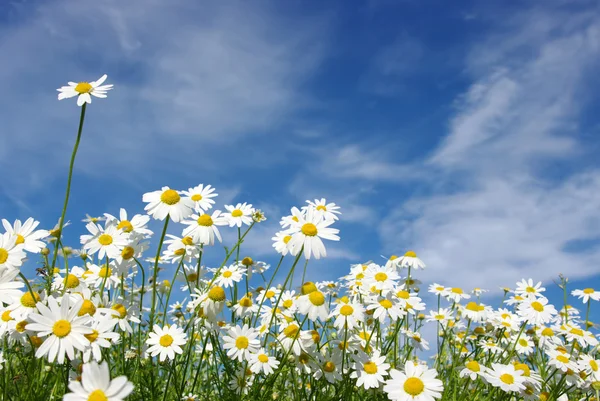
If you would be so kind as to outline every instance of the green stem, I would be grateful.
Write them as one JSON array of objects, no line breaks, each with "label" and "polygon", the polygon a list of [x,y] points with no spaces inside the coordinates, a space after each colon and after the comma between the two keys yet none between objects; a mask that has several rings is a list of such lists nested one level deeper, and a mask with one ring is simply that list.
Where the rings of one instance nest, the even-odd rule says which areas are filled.
[{"label": "green stem", "polygon": [[158,274],[158,265],[162,247],[166,233],[170,217],[171,216],[167,215],[161,236],[158,246],[156,255],[155,259],[153,275],[152,290],[152,301],[150,314],[149,321],[149,329],[152,330],[155,315],[156,303],[157,280]]}]

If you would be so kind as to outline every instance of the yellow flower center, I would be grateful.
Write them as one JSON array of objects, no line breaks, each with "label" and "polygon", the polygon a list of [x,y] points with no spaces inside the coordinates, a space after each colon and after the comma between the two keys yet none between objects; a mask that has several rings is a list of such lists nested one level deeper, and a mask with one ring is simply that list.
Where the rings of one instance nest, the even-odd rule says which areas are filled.
[{"label": "yellow flower center", "polygon": [[316,210],[323,211],[327,211],[327,210],[326,206],[322,205],[318,205],[316,208]]},{"label": "yellow flower center", "polygon": [[102,390],[96,390],[89,394],[87,401],[108,401],[108,398]]},{"label": "yellow flower center", "polygon": [[288,309],[293,306],[293,301],[290,299],[288,299],[283,302],[283,306]]},{"label": "yellow flower center", "polygon": [[409,257],[416,258],[417,256],[415,252],[410,250],[408,251],[404,254],[405,257]]},{"label": "yellow flower center", "polygon": [[114,310],[118,312],[121,319],[125,318],[127,315],[127,311],[124,305],[122,304],[116,304],[112,306],[111,309]]},{"label": "yellow flower center", "polygon": [[382,299],[384,300],[379,301],[379,303],[382,307],[386,309],[390,309],[393,305],[391,301],[387,299]]},{"label": "yellow flower center", "polygon": [[241,263],[246,266],[252,266],[254,263],[253,259],[250,257],[244,257]]},{"label": "yellow flower center", "polygon": [[228,278],[230,278],[232,276],[232,272],[227,270],[228,271],[223,272],[223,277]]},{"label": "yellow flower center", "polygon": [[452,288],[451,291],[452,293],[461,295],[463,294],[463,290],[460,288]]},{"label": "yellow flower center", "polygon": [[75,87],[75,89],[74,90],[80,94],[86,93],[90,93],[91,92],[93,88],[91,84],[87,82],[79,82]]},{"label": "yellow flower center", "polygon": [[599,369],[597,362],[594,360],[590,360],[589,363],[590,366],[594,372],[598,371],[598,367]]},{"label": "yellow flower center", "polygon": [[99,277],[106,278],[110,277],[112,274],[112,269],[109,267],[103,267],[99,270],[98,275]]},{"label": "yellow flower center", "polygon": [[248,307],[250,307],[254,304],[253,303],[251,299],[247,297],[240,298],[239,305],[246,308]]},{"label": "yellow flower center", "polygon": [[126,220],[122,220],[117,226],[117,229],[121,229],[125,232],[129,233],[133,231],[133,226],[130,221]]},{"label": "yellow flower center", "polygon": [[383,273],[384,272],[380,272],[376,274],[375,275],[375,280],[379,282],[383,282],[387,280],[388,277],[387,274]]},{"label": "yellow flower center", "polygon": [[435,314],[435,319],[437,320],[441,320],[445,319],[445,315],[441,314],[437,314],[436,316]]},{"label": "yellow flower center", "polygon": [[113,237],[107,234],[103,234],[99,236],[98,241],[101,245],[106,246],[111,245],[113,242]]},{"label": "yellow flower center", "polygon": [[215,286],[210,290],[208,294],[208,298],[215,302],[221,302],[225,300],[226,298],[225,292],[223,288],[219,286]]},{"label": "yellow flower center", "polygon": [[17,234],[16,244],[19,245],[19,244],[23,244],[25,242],[25,238],[20,234]]},{"label": "yellow flower center", "polygon": [[536,311],[539,312],[543,312],[544,310],[544,306],[539,302],[535,301],[531,303],[531,307]]},{"label": "yellow flower center", "polygon": [[333,362],[329,361],[327,361],[323,366],[323,370],[328,373],[330,373],[334,371],[336,366],[335,365]]},{"label": "yellow flower center", "polygon": [[286,235],[283,239],[284,244],[288,244],[288,243],[291,239],[292,237],[290,235]]},{"label": "yellow flower center", "polygon": [[191,200],[195,202],[201,201],[203,198],[201,194],[195,194],[191,196]]},{"label": "yellow flower center", "polygon": [[180,200],[180,196],[176,191],[172,189],[168,189],[162,193],[160,198],[162,202],[168,205],[173,205],[177,204]]},{"label": "yellow flower center", "polygon": [[134,248],[129,246],[125,246],[121,252],[121,256],[124,260],[128,260],[132,258],[134,255]]},{"label": "yellow flower center", "polygon": [[301,289],[301,293],[304,295],[310,294],[312,292],[317,291],[317,289],[316,285],[312,282],[306,282],[302,285]]},{"label": "yellow flower center", "polygon": [[306,223],[302,226],[301,231],[302,233],[307,236],[316,236],[318,232],[317,228],[314,224],[310,223]]},{"label": "yellow flower center", "polygon": [[77,276],[76,276],[72,274],[68,274],[65,280],[65,284],[67,288],[72,289],[77,287],[80,283],[80,281]]},{"label": "yellow flower center", "polygon": [[554,331],[550,328],[547,327],[542,330],[541,335],[544,336],[549,337],[554,336]]},{"label": "yellow flower center", "polygon": [[578,336],[582,337],[584,334],[583,330],[582,330],[578,328],[572,328],[570,331],[570,333],[575,335]]},{"label": "yellow flower center", "polygon": [[266,298],[271,298],[275,296],[275,292],[271,290],[268,290],[265,295]]},{"label": "yellow flower center", "polygon": [[26,327],[29,322],[25,320],[23,320],[16,324],[15,328],[19,333],[23,333],[26,329]]},{"label": "yellow flower center", "polygon": [[567,363],[569,362],[569,358],[563,355],[559,355],[555,358],[559,361],[566,364]]},{"label": "yellow flower center", "polygon": [[232,217],[239,217],[243,215],[243,212],[239,209],[234,209],[231,213]]},{"label": "yellow flower center", "polygon": [[523,372],[523,376],[528,377],[530,376],[530,369],[528,366],[528,365],[522,363],[518,363],[516,364],[515,365],[515,369]]},{"label": "yellow flower center", "polygon": [[5,310],[2,314],[1,316],[1,320],[5,322],[7,322],[14,319],[10,316],[10,312],[9,310]]},{"label": "yellow flower center", "polygon": [[84,316],[85,314],[89,314],[90,316],[94,315],[96,311],[96,307],[92,301],[85,299],[87,300],[84,300],[82,305],[78,313],[78,316]]},{"label": "yellow flower center", "polygon": [[62,320],[59,320],[54,323],[52,331],[54,335],[60,338],[66,337],[71,331],[71,325],[69,321],[61,319]]},{"label": "yellow flower center", "polygon": [[28,308],[35,308],[37,301],[38,303],[41,299],[39,295],[39,294],[34,292],[32,297],[32,293],[29,291],[25,293],[24,293],[22,297],[20,299],[21,304],[24,306]]},{"label": "yellow flower center", "polygon": [[364,371],[369,374],[373,374],[377,373],[378,369],[376,364],[374,362],[370,361],[366,363],[363,366]]},{"label": "yellow flower center", "polygon": [[7,250],[3,248],[0,248],[0,264],[4,264],[7,260],[9,255]]},{"label": "yellow flower center", "polygon": [[92,333],[86,334],[84,334],[84,336],[90,343],[95,342],[99,335],[99,333],[97,330],[93,330]]},{"label": "yellow flower center", "polygon": [[536,293],[536,289],[533,287],[529,286],[527,287],[526,288],[526,292],[529,293]]},{"label": "yellow flower center", "polygon": [[213,225],[213,221],[210,215],[207,214],[203,214],[198,217],[197,222],[198,225],[206,227],[209,227]]},{"label": "yellow flower center", "polygon": [[264,354],[260,354],[257,358],[261,363],[267,363],[269,360],[268,356]]},{"label": "yellow flower center", "polygon": [[484,306],[480,305],[475,302],[470,302],[464,307],[470,311],[479,312],[484,310]]},{"label": "yellow flower center", "polygon": [[197,282],[195,281],[199,278],[198,277],[197,273],[191,273],[187,275],[187,278],[189,282]]},{"label": "yellow flower center", "polygon": [[505,373],[500,376],[500,380],[504,383],[510,385],[514,383],[514,378],[511,374]]},{"label": "yellow flower center", "polygon": [[404,391],[408,394],[414,397],[415,397],[423,392],[425,387],[423,382],[420,378],[414,377],[408,377],[403,386]]},{"label": "yellow flower center", "polygon": [[299,332],[299,328],[298,326],[294,324],[290,324],[290,325],[286,327],[283,331],[284,335],[289,338],[296,338]]},{"label": "yellow flower center", "polygon": [[240,336],[235,340],[236,348],[241,349],[247,349],[249,345],[249,339],[245,336]]},{"label": "yellow flower center", "polygon": [[179,256],[181,256],[185,254],[186,252],[185,248],[181,248],[179,249],[178,249],[174,251],[174,255]]},{"label": "yellow flower center", "polygon": [[583,293],[586,294],[592,294],[596,291],[592,288],[587,288],[583,290]]},{"label": "yellow flower center", "polygon": [[162,335],[159,340],[159,344],[163,347],[168,347],[173,343],[173,339],[171,335],[168,334]]},{"label": "yellow flower center", "polygon": [[474,372],[479,372],[480,370],[480,364],[476,361],[470,361],[465,364],[466,368]]},{"label": "yellow flower center", "polygon": [[191,246],[194,245],[193,238],[189,236],[185,236],[187,237],[183,237],[181,240],[182,243],[187,246]]},{"label": "yellow flower center", "polygon": [[340,314],[344,316],[348,316],[353,314],[354,310],[352,306],[348,305],[345,305],[340,308]]},{"label": "yellow flower center", "polygon": [[409,292],[403,290],[399,290],[401,291],[398,291],[396,295],[397,295],[398,298],[408,300],[406,299],[410,299],[410,295]]},{"label": "yellow flower center", "polygon": [[31,341],[33,345],[35,348],[39,348],[43,342],[43,339],[39,337],[35,336],[30,336]]},{"label": "yellow flower center", "polygon": [[319,291],[312,291],[308,296],[309,299],[312,304],[316,306],[320,306],[324,304],[325,302],[325,298],[323,294]]}]

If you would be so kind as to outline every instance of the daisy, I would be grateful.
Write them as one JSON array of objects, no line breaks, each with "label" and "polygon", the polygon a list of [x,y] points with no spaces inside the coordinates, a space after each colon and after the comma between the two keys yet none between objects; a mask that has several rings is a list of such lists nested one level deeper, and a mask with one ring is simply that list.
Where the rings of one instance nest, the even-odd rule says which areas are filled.
[{"label": "daisy", "polygon": [[383,291],[383,295],[397,286],[397,282],[400,278],[398,274],[393,270],[374,264],[370,264],[364,275],[364,280],[365,286],[373,292],[379,293]]},{"label": "daisy", "polygon": [[336,320],[334,322],[334,326],[339,330],[340,330],[347,326],[348,329],[351,330],[364,320],[364,314],[365,310],[364,306],[360,303],[354,303],[351,302],[347,303],[341,303],[334,309],[330,315],[330,317],[336,317]]},{"label": "daisy", "polygon": [[397,300],[389,295],[386,297],[379,297],[373,298],[367,301],[368,302],[367,311],[372,311],[372,317],[379,320],[381,324],[385,321],[386,317],[389,317],[391,321],[396,321],[399,317],[404,316],[405,312],[401,310]]},{"label": "daisy", "polygon": [[124,246],[128,243],[126,235],[111,222],[107,222],[104,228],[93,223],[89,223],[85,226],[92,235],[82,235],[80,241],[84,249],[89,253],[87,254],[92,255],[98,252],[98,258],[102,259],[106,256],[112,259],[117,258]]},{"label": "daisy", "polygon": [[283,324],[280,329],[281,332],[278,337],[278,341],[281,345],[282,349],[286,352],[291,351],[297,356],[301,355],[302,351],[307,351],[305,346],[310,339],[310,335],[306,331],[302,331],[298,325],[294,321],[285,326]]},{"label": "daisy", "polygon": [[249,281],[251,278],[253,273],[264,274],[270,267],[270,265],[264,262],[260,261],[255,261],[250,257],[245,257],[238,263],[246,269]]},{"label": "daisy", "polygon": [[32,218],[28,218],[22,225],[20,220],[15,220],[13,227],[7,220],[3,219],[2,223],[7,233],[17,237],[16,242],[17,245],[22,244],[25,251],[33,253],[38,253],[47,245],[41,240],[49,236],[49,232],[46,230],[35,230],[39,223]]},{"label": "daisy", "polygon": [[544,324],[550,321],[557,312],[554,306],[548,304],[548,299],[544,297],[534,299],[528,298],[518,305],[517,314],[531,324],[536,325]]},{"label": "daisy", "polygon": [[183,351],[180,345],[184,345],[187,341],[187,334],[175,324],[170,326],[166,326],[162,328],[155,324],[152,332],[149,333],[149,337],[145,342],[150,346],[146,352],[152,357],[159,355],[159,359],[162,363],[168,356],[168,359],[174,359],[176,353],[182,355]]},{"label": "daisy", "polygon": [[292,254],[297,255],[303,248],[306,259],[310,259],[312,255],[316,259],[326,256],[326,250],[321,238],[330,240],[339,241],[338,230],[329,227],[335,220],[323,220],[319,217],[310,208],[305,215],[299,221],[292,226],[295,232],[289,242]]},{"label": "daisy", "polygon": [[195,293],[191,295],[194,300],[192,304],[194,309],[199,308],[197,312],[201,317],[205,317],[211,320],[216,320],[216,316],[222,311],[226,300],[226,295],[222,286],[214,286],[207,292],[203,292],[197,288],[194,289]]},{"label": "daisy", "polygon": [[216,190],[210,185],[203,186],[205,185],[201,184],[197,186],[189,189],[186,191],[182,191],[182,195],[190,199],[194,204],[194,210],[198,212],[205,212],[211,208],[216,203],[212,198],[216,197],[219,195],[213,192]]},{"label": "daisy", "polygon": [[65,394],[63,400],[66,401],[88,401],[92,400],[115,401],[122,401],[134,390],[134,385],[128,381],[126,376],[120,376],[112,380],[110,378],[110,371],[107,363],[98,364],[94,362],[83,365],[81,379],[81,381],[75,380],[70,381],[68,386],[72,393]]},{"label": "daisy", "polygon": [[354,370],[349,377],[357,378],[356,386],[363,387],[366,389],[375,388],[379,388],[384,381],[384,376],[388,375],[389,364],[385,362],[385,356],[381,356],[377,350],[372,356],[358,354],[358,356],[354,364]]},{"label": "daisy", "polygon": [[215,241],[215,236],[222,243],[222,239],[217,226],[226,225],[228,220],[224,217],[219,210],[215,210],[212,214],[193,215],[191,216],[193,220],[186,220],[181,223],[188,225],[188,226],[183,232],[183,236],[188,236],[192,237],[194,242],[198,244],[209,245],[213,245]]},{"label": "daisy", "polygon": [[281,291],[275,287],[272,287],[267,290],[261,288],[256,298],[257,302],[264,302],[267,298],[271,303],[275,303]]},{"label": "daisy", "polygon": [[227,212],[222,214],[228,221],[229,226],[232,227],[236,226],[239,228],[244,224],[249,225],[253,222],[252,215],[254,211],[251,204],[244,203],[243,204],[239,203],[235,206],[231,205],[226,205],[224,206]]},{"label": "daisy", "polygon": [[565,373],[570,370],[576,372],[578,367],[575,361],[571,360],[569,353],[562,349],[558,349],[556,350],[547,350],[546,353],[549,358],[547,362],[548,364]]},{"label": "daisy", "polygon": [[84,335],[92,333],[92,329],[87,325],[90,320],[90,316],[83,316],[79,317],[78,313],[83,303],[82,299],[71,307],[68,298],[62,298],[60,307],[58,301],[51,296],[47,298],[48,307],[41,302],[37,304],[38,313],[30,313],[28,317],[33,323],[27,324],[27,330],[38,331],[37,337],[44,337],[48,336],[36,352],[35,357],[40,358],[47,355],[49,363],[55,360],[60,364],[64,362],[66,354],[70,360],[74,359],[74,349],[84,351],[88,342]]},{"label": "daisy", "polygon": [[23,293],[20,289],[26,285],[22,282],[13,280],[18,276],[20,270],[12,269],[0,269],[0,306],[3,304],[11,304],[18,301],[21,297]]},{"label": "daisy", "polygon": [[517,295],[521,296],[525,298],[536,298],[542,294],[546,289],[540,285],[542,285],[541,281],[534,285],[532,279],[527,280],[523,279],[521,282],[517,283],[517,287],[514,292]]},{"label": "daisy", "polygon": [[422,260],[418,258],[414,251],[407,251],[404,255],[399,258],[397,263],[400,267],[409,268],[416,270],[420,269],[423,270],[426,266]]},{"label": "daisy", "polygon": [[101,267],[97,265],[92,264],[88,265],[88,270],[81,275],[88,285],[93,286],[97,288],[102,288],[104,285],[104,288],[109,289],[119,286],[121,282],[120,278],[114,273],[116,272],[112,269],[116,266],[112,263],[108,265],[105,264]]},{"label": "daisy", "polygon": [[154,218],[162,221],[168,216],[175,222],[179,222],[191,215],[194,204],[192,200],[186,197],[182,198],[178,191],[169,188],[166,186],[161,188],[161,190],[143,194],[143,202],[148,203],[145,207],[145,210]]},{"label": "daisy", "polygon": [[263,372],[266,375],[274,373],[274,369],[277,369],[280,363],[276,358],[267,354],[264,349],[259,349],[256,353],[250,354],[248,359],[249,363],[249,367],[252,372],[256,374]]},{"label": "daisy", "polygon": [[219,276],[214,280],[214,284],[226,288],[233,287],[235,283],[240,282],[243,278],[244,274],[243,270],[239,268],[239,266],[234,265],[230,265],[230,266],[222,268]]},{"label": "daisy", "polygon": [[237,304],[233,305],[232,309],[236,316],[240,317],[249,316],[258,311],[258,305],[254,304],[251,297],[245,296],[239,299]]},{"label": "daisy", "polygon": [[299,222],[301,218],[303,218],[305,213],[296,207],[292,207],[291,211],[291,215],[282,217],[280,224],[283,229],[290,227],[294,224]]},{"label": "daisy", "polygon": [[305,202],[310,206],[304,206],[303,209],[307,209],[311,208],[314,209],[316,214],[317,214],[318,218],[322,218],[326,220],[337,220],[339,219],[338,215],[342,213],[338,210],[341,208],[334,203],[327,203],[326,198],[321,198],[320,200],[316,199],[312,202],[308,200]]},{"label": "daisy", "polygon": [[432,293],[435,295],[441,296],[446,294],[450,289],[440,284],[434,283],[428,286],[428,292]]},{"label": "daisy", "polygon": [[191,263],[193,259],[197,259],[200,255],[201,251],[199,244],[195,243],[193,238],[190,236],[186,236],[181,238],[170,234],[165,234],[168,239],[164,241],[167,248],[163,253],[163,259],[175,263],[185,259],[186,262]]},{"label": "daisy", "polygon": [[490,307],[471,301],[466,304],[461,310],[462,314],[472,321],[476,323],[484,322],[487,318],[488,315],[491,311]]},{"label": "daisy", "polygon": [[288,230],[286,231],[281,231],[276,233],[274,238],[273,236],[271,241],[274,241],[273,246],[277,252],[284,256],[290,251],[290,247],[289,243],[292,238],[292,231]]},{"label": "daisy", "polygon": [[113,331],[116,324],[117,320],[109,316],[103,316],[103,317],[95,319],[91,325],[92,333],[83,335],[89,342],[90,346],[83,354],[83,362],[89,362],[92,358],[96,361],[102,361],[102,347],[107,349],[112,346],[111,342],[115,342],[119,340],[120,335]]},{"label": "daisy", "polygon": [[479,375],[483,374],[483,372],[482,368],[478,362],[474,360],[470,360],[472,361],[467,362],[464,367],[459,374],[460,377],[463,378],[468,376],[471,380],[476,380]]},{"label": "daisy", "polygon": [[108,77],[105,74],[96,81],[89,82],[68,82],[68,86],[63,86],[56,91],[60,92],[58,95],[58,100],[70,98],[77,96],[77,105],[81,106],[92,101],[90,95],[100,98],[106,98],[107,91],[112,89],[114,85],[102,85]]},{"label": "daisy", "polygon": [[257,330],[246,325],[240,327],[236,325],[236,326],[229,329],[223,339],[224,342],[223,347],[227,352],[228,357],[234,360],[236,359],[241,362],[248,359],[250,354],[255,353],[259,350],[260,342],[258,339],[258,332]]},{"label": "daisy", "polygon": [[581,299],[583,299],[582,303],[587,303],[591,299],[595,301],[599,301],[600,299],[600,291],[597,291],[592,288],[585,288],[587,289],[580,290],[576,290],[572,291],[572,295],[577,297]]},{"label": "daisy", "polygon": [[114,298],[111,302],[108,301],[108,297],[105,295],[102,300],[95,301],[101,309],[104,310],[104,308],[109,309],[112,317],[117,319],[117,323],[122,331],[132,334],[133,330],[131,323],[140,323],[139,314],[139,306],[134,303],[130,303],[121,297]]},{"label": "daisy", "polygon": [[0,235],[0,270],[5,269],[18,269],[22,264],[26,256],[25,252],[23,251],[24,247],[24,243],[17,244],[18,237],[8,232]]},{"label": "daisy", "polygon": [[407,361],[403,373],[393,368],[390,372],[391,378],[386,381],[383,390],[387,395],[390,400],[409,401],[432,401],[436,398],[440,398],[443,390],[443,383],[437,378],[437,372],[432,369],[428,369],[420,364],[416,364],[412,361]]},{"label": "daisy", "polygon": [[315,321],[320,318],[323,322],[327,320],[328,313],[328,307],[325,301],[325,296],[321,291],[315,290],[306,295],[301,296],[297,301],[298,311],[303,314],[307,315],[311,321]]},{"label": "daisy", "polygon": [[492,369],[486,369],[484,375],[488,383],[495,387],[497,387],[506,392],[517,392],[525,388],[524,384],[526,380],[522,370],[516,370],[513,365],[507,365],[492,363]]},{"label": "daisy", "polygon": [[342,380],[342,374],[341,370],[342,366],[342,353],[338,350],[334,350],[332,351],[327,351],[325,355],[318,353],[316,355],[316,363],[311,361],[314,365],[314,376],[317,380],[323,377],[330,383],[334,383]]},{"label": "daisy", "polygon": [[457,287],[452,287],[454,288],[448,288],[444,295],[449,301],[452,301],[456,303],[460,303],[462,299],[470,299],[471,297],[470,295],[465,293],[462,289]]},{"label": "daisy", "polygon": [[128,219],[128,213],[124,208],[120,208],[119,214],[119,218],[116,217],[107,213],[104,214],[107,220],[111,222],[115,222],[118,230],[119,229],[126,233],[131,234],[131,233],[140,235],[146,237],[152,236],[153,232],[146,227],[151,217],[139,214],[134,215],[131,219]]},{"label": "daisy", "polygon": [[86,213],[86,218],[85,218],[80,221],[87,223],[91,222],[93,223],[97,223],[101,221],[105,221],[106,219],[106,217],[100,216],[96,217],[90,216],[90,215]]}]

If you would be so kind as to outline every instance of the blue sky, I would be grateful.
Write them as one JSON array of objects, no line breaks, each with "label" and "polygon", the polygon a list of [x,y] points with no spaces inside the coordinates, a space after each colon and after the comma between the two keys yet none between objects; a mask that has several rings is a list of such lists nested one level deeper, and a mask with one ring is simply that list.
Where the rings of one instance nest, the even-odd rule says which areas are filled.
[{"label": "blue sky", "polygon": [[332,280],[346,272],[348,265],[414,249],[429,266],[419,277],[465,288],[511,286],[521,277],[532,277],[548,284],[562,272],[579,286],[599,285],[600,251],[599,87],[600,11],[595,1],[467,1],[415,0],[243,2],[142,0],[118,1],[20,1],[0,2],[0,86],[4,90],[0,100],[0,208],[7,219],[37,217],[46,227],[55,224],[62,204],[67,168],[79,111],[73,101],[57,101],[55,89],[69,81],[94,80],[106,72],[115,88],[106,100],[94,100],[88,113],[78,160],[68,218],[75,223],[67,234],[76,246],[85,213],[143,212],[142,194],[166,185],[183,190],[203,182],[218,187],[220,204],[246,201],[266,211],[269,218],[247,241],[243,252],[276,264],[270,241],[280,217],[292,207],[319,196],[342,206],[341,243],[328,244],[329,259],[308,264],[311,278]]}]

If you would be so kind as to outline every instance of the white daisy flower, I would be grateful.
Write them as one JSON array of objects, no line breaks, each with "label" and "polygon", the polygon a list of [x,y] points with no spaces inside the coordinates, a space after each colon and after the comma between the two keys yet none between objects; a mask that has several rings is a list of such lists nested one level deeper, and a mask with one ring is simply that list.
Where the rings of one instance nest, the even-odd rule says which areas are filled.
[{"label": "white daisy flower", "polygon": [[17,237],[16,241],[16,245],[23,244],[23,249],[28,252],[34,253],[38,253],[47,245],[41,240],[49,236],[49,231],[45,230],[35,230],[39,223],[32,218],[28,218],[23,225],[20,220],[15,220],[12,226],[7,220],[3,219],[2,223],[7,233]]},{"label": "white daisy flower", "polygon": [[324,355],[319,353],[315,353],[316,361],[310,361],[313,366],[315,380],[323,377],[330,383],[334,383],[342,380],[342,353],[335,349],[333,350],[326,351]]},{"label": "white daisy flower", "polygon": [[397,263],[400,267],[409,268],[413,270],[417,270],[419,269],[423,270],[426,266],[424,262],[420,259],[414,251],[407,251],[403,256],[399,257]]},{"label": "white daisy flower", "polygon": [[215,202],[212,198],[217,197],[219,194],[214,193],[215,189],[209,185],[204,186],[203,184],[198,185],[198,186],[188,189],[188,191],[182,191],[182,195],[188,197],[194,204],[194,210],[197,212],[205,212],[211,208],[212,208]]},{"label": "white daisy flower", "polygon": [[441,398],[441,394],[443,390],[443,383],[437,377],[437,372],[433,369],[429,369],[410,360],[405,363],[404,372],[401,372],[395,369],[389,371],[391,378],[387,380],[383,388],[389,399],[395,401],[432,401],[437,398]]},{"label": "white daisy flower", "polygon": [[517,392],[524,389],[526,378],[523,374],[523,370],[518,370],[511,364],[507,365],[492,363],[492,369],[486,369],[484,375],[488,383],[495,387],[497,387],[506,392]]},{"label": "white daisy flower", "polygon": [[95,362],[91,362],[83,365],[82,370],[81,381],[75,380],[70,381],[68,387],[72,392],[64,395],[63,401],[122,401],[134,390],[134,385],[128,381],[126,376],[120,376],[114,379],[110,380],[110,371],[106,361],[99,365]]},{"label": "white daisy flower", "polygon": [[89,316],[78,316],[78,313],[83,303],[82,299],[71,307],[68,298],[63,298],[59,307],[58,300],[51,296],[47,298],[48,307],[41,302],[37,304],[38,313],[30,313],[28,317],[34,323],[30,323],[25,327],[29,330],[38,332],[37,337],[44,337],[48,336],[37,350],[35,355],[38,359],[47,355],[49,363],[55,360],[60,364],[64,362],[66,354],[71,361],[75,356],[74,350],[85,351],[86,346],[89,342],[84,335],[92,333],[92,329],[88,325],[90,318]]},{"label": "white daisy flower", "polygon": [[557,312],[553,305],[548,305],[548,299],[544,297],[538,298],[528,298],[519,304],[517,310],[518,315],[531,324],[536,325],[544,324],[552,320],[552,319],[557,313]]},{"label": "white daisy flower", "polygon": [[194,309],[200,308],[196,311],[199,317],[205,317],[210,320],[215,321],[216,317],[223,309],[226,299],[226,295],[222,286],[213,286],[208,292],[204,292],[197,288],[194,289],[195,293],[191,295],[194,300],[192,303]]},{"label": "white daisy flower", "polygon": [[283,229],[285,229],[300,221],[300,219],[304,217],[304,212],[299,209],[296,207],[292,207],[291,210],[291,215],[282,217],[280,224]]},{"label": "white daisy flower", "polygon": [[250,354],[248,359],[249,363],[249,367],[252,372],[256,374],[263,372],[266,376],[273,373],[275,368],[276,370],[280,363],[276,358],[267,354],[265,350],[261,348],[256,353]]},{"label": "white daisy flower", "polygon": [[167,186],[160,188],[162,190],[145,193],[142,198],[143,202],[148,203],[145,207],[145,210],[154,218],[162,221],[168,216],[175,222],[179,222],[188,217],[192,214],[194,205],[193,201],[186,197],[181,197],[178,191],[171,189]]},{"label": "white daisy flower", "polygon": [[461,371],[459,374],[460,377],[463,378],[468,376],[472,381],[476,380],[478,376],[483,374],[483,370],[479,363],[478,362],[474,360],[470,360],[469,362],[465,363],[465,367]]},{"label": "white daisy flower", "polygon": [[366,389],[374,388],[378,389],[383,382],[385,381],[384,376],[388,376],[388,370],[391,366],[385,362],[386,357],[380,355],[378,351],[375,351],[373,355],[369,356],[365,354],[357,354],[357,356],[354,365],[354,372],[351,373],[350,377],[357,378],[356,386],[363,387]]},{"label": "white daisy flower", "polygon": [[348,330],[352,330],[353,328],[358,326],[358,324],[364,322],[364,314],[365,310],[364,306],[360,303],[356,302],[349,302],[347,303],[342,303],[338,304],[336,308],[331,312],[330,317],[336,317],[334,322],[334,326],[339,330],[343,329],[347,326]]},{"label": "white daisy flower", "polygon": [[63,86],[56,91],[60,92],[58,95],[58,100],[75,97],[78,96],[77,105],[81,106],[86,103],[91,103],[91,95],[100,98],[106,98],[107,91],[112,89],[114,85],[102,85],[108,77],[105,73],[102,77],[95,81],[89,82],[68,82],[68,86]]},{"label": "white daisy flower", "polygon": [[249,355],[257,352],[260,346],[260,342],[258,339],[258,332],[257,330],[246,325],[241,327],[237,326],[232,327],[227,331],[227,335],[223,336],[223,340],[224,342],[223,347],[227,352],[228,357],[235,360],[236,359],[241,362],[249,359]]},{"label": "white daisy flower", "polygon": [[324,322],[326,321],[329,313],[328,308],[324,294],[321,291],[315,290],[306,295],[299,297],[296,303],[298,307],[298,311],[302,314],[307,315],[309,320],[314,321],[320,318]]},{"label": "white daisy flower", "polygon": [[109,222],[107,222],[104,228],[93,223],[87,223],[86,228],[92,235],[82,235],[80,241],[84,248],[90,256],[98,252],[98,259],[104,259],[105,255],[109,258],[113,259],[118,257],[121,251],[128,243],[127,237],[124,232],[119,229],[118,230],[116,225]]},{"label": "white daisy flower", "polygon": [[532,298],[534,299],[540,296],[545,290],[540,281],[534,285],[532,279],[527,280],[523,279],[517,283],[517,287],[514,292],[517,295],[521,296],[525,298]]},{"label": "white daisy flower", "polygon": [[587,303],[591,299],[595,301],[600,301],[600,291],[597,291],[592,288],[586,288],[582,290],[579,289],[572,291],[572,295],[577,297],[582,300],[583,303]]},{"label": "white daisy flower", "polygon": [[18,237],[8,232],[0,235],[0,270],[5,269],[18,269],[22,264],[26,256],[23,243],[17,244]]},{"label": "white daisy flower", "polygon": [[223,267],[220,272],[219,276],[214,280],[214,284],[226,288],[233,287],[235,283],[239,282],[243,279],[244,273],[242,269],[238,266],[234,264],[227,267]]},{"label": "white daisy flower", "polygon": [[116,227],[124,232],[128,234],[134,233],[142,236],[147,237],[151,236],[154,233],[146,227],[151,217],[144,215],[138,214],[134,215],[131,219],[128,219],[128,214],[125,208],[120,208],[119,214],[119,218],[116,217],[107,213],[104,214],[108,221],[116,223]]},{"label": "white daisy flower", "polygon": [[277,252],[284,256],[290,251],[290,247],[289,243],[292,238],[293,231],[287,230],[285,231],[281,231],[276,233],[272,240],[274,241],[273,246]]},{"label": "white daisy flower", "polygon": [[313,257],[316,259],[326,256],[326,249],[321,239],[326,239],[335,241],[339,241],[339,230],[328,227],[335,222],[332,220],[324,220],[316,215],[310,208],[306,214],[296,223],[292,225],[294,232],[289,243],[292,255],[297,255],[302,248],[306,259]]},{"label": "white daisy flower", "polygon": [[372,298],[367,300],[367,311],[373,310],[372,318],[379,320],[381,324],[385,321],[386,317],[389,317],[391,321],[395,321],[406,314],[400,307],[398,302],[396,298],[391,297],[391,293],[385,297],[381,296]]},{"label": "white daisy flower", "polygon": [[222,239],[218,227],[216,227],[228,224],[226,218],[222,216],[220,210],[216,210],[211,214],[193,215],[191,216],[193,220],[186,220],[181,223],[189,226],[183,231],[183,236],[189,236],[193,238],[194,243],[206,245],[214,245],[215,237],[222,243]]},{"label": "white daisy flower", "polygon": [[146,352],[152,357],[159,355],[159,359],[162,363],[167,357],[171,360],[175,358],[175,354],[182,354],[183,352],[181,346],[187,342],[187,334],[179,327],[176,324],[162,328],[155,324],[152,332],[149,333],[149,337],[145,342],[150,346]]},{"label": "white daisy flower", "polygon": [[228,221],[229,226],[232,227],[237,226],[238,228],[244,225],[248,225],[252,224],[253,220],[252,215],[254,211],[251,204],[243,203],[239,203],[235,206],[231,205],[226,205],[223,207],[228,211],[222,214]]},{"label": "white daisy flower", "polygon": [[442,295],[444,296],[449,300],[458,303],[460,303],[462,299],[470,299],[471,297],[470,295],[465,293],[462,289],[457,287],[452,287],[454,288],[447,288],[446,292]]},{"label": "white daisy flower", "polygon": [[302,208],[305,209],[313,208],[318,218],[322,218],[326,220],[337,220],[339,219],[338,215],[342,213],[338,210],[341,208],[334,203],[328,203],[324,197],[319,200],[315,198],[314,202],[308,200],[305,202],[309,205]]},{"label": "white daisy flower", "polygon": [[245,296],[239,299],[238,303],[232,306],[233,311],[237,317],[241,317],[250,316],[258,311],[258,305],[252,302],[252,298],[248,296]]},{"label": "white daisy flower", "polygon": [[89,347],[83,354],[83,362],[89,362],[92,358],[98,362],[102,360],[102,348],[108,349],[112,346],[112,342],[118,341],[120,337],[119,333],[113,331],[116,324],[117,320],[109,316],[102,316],[94,320],[91,326],[92,332],[84,335],[89,342]]}]

